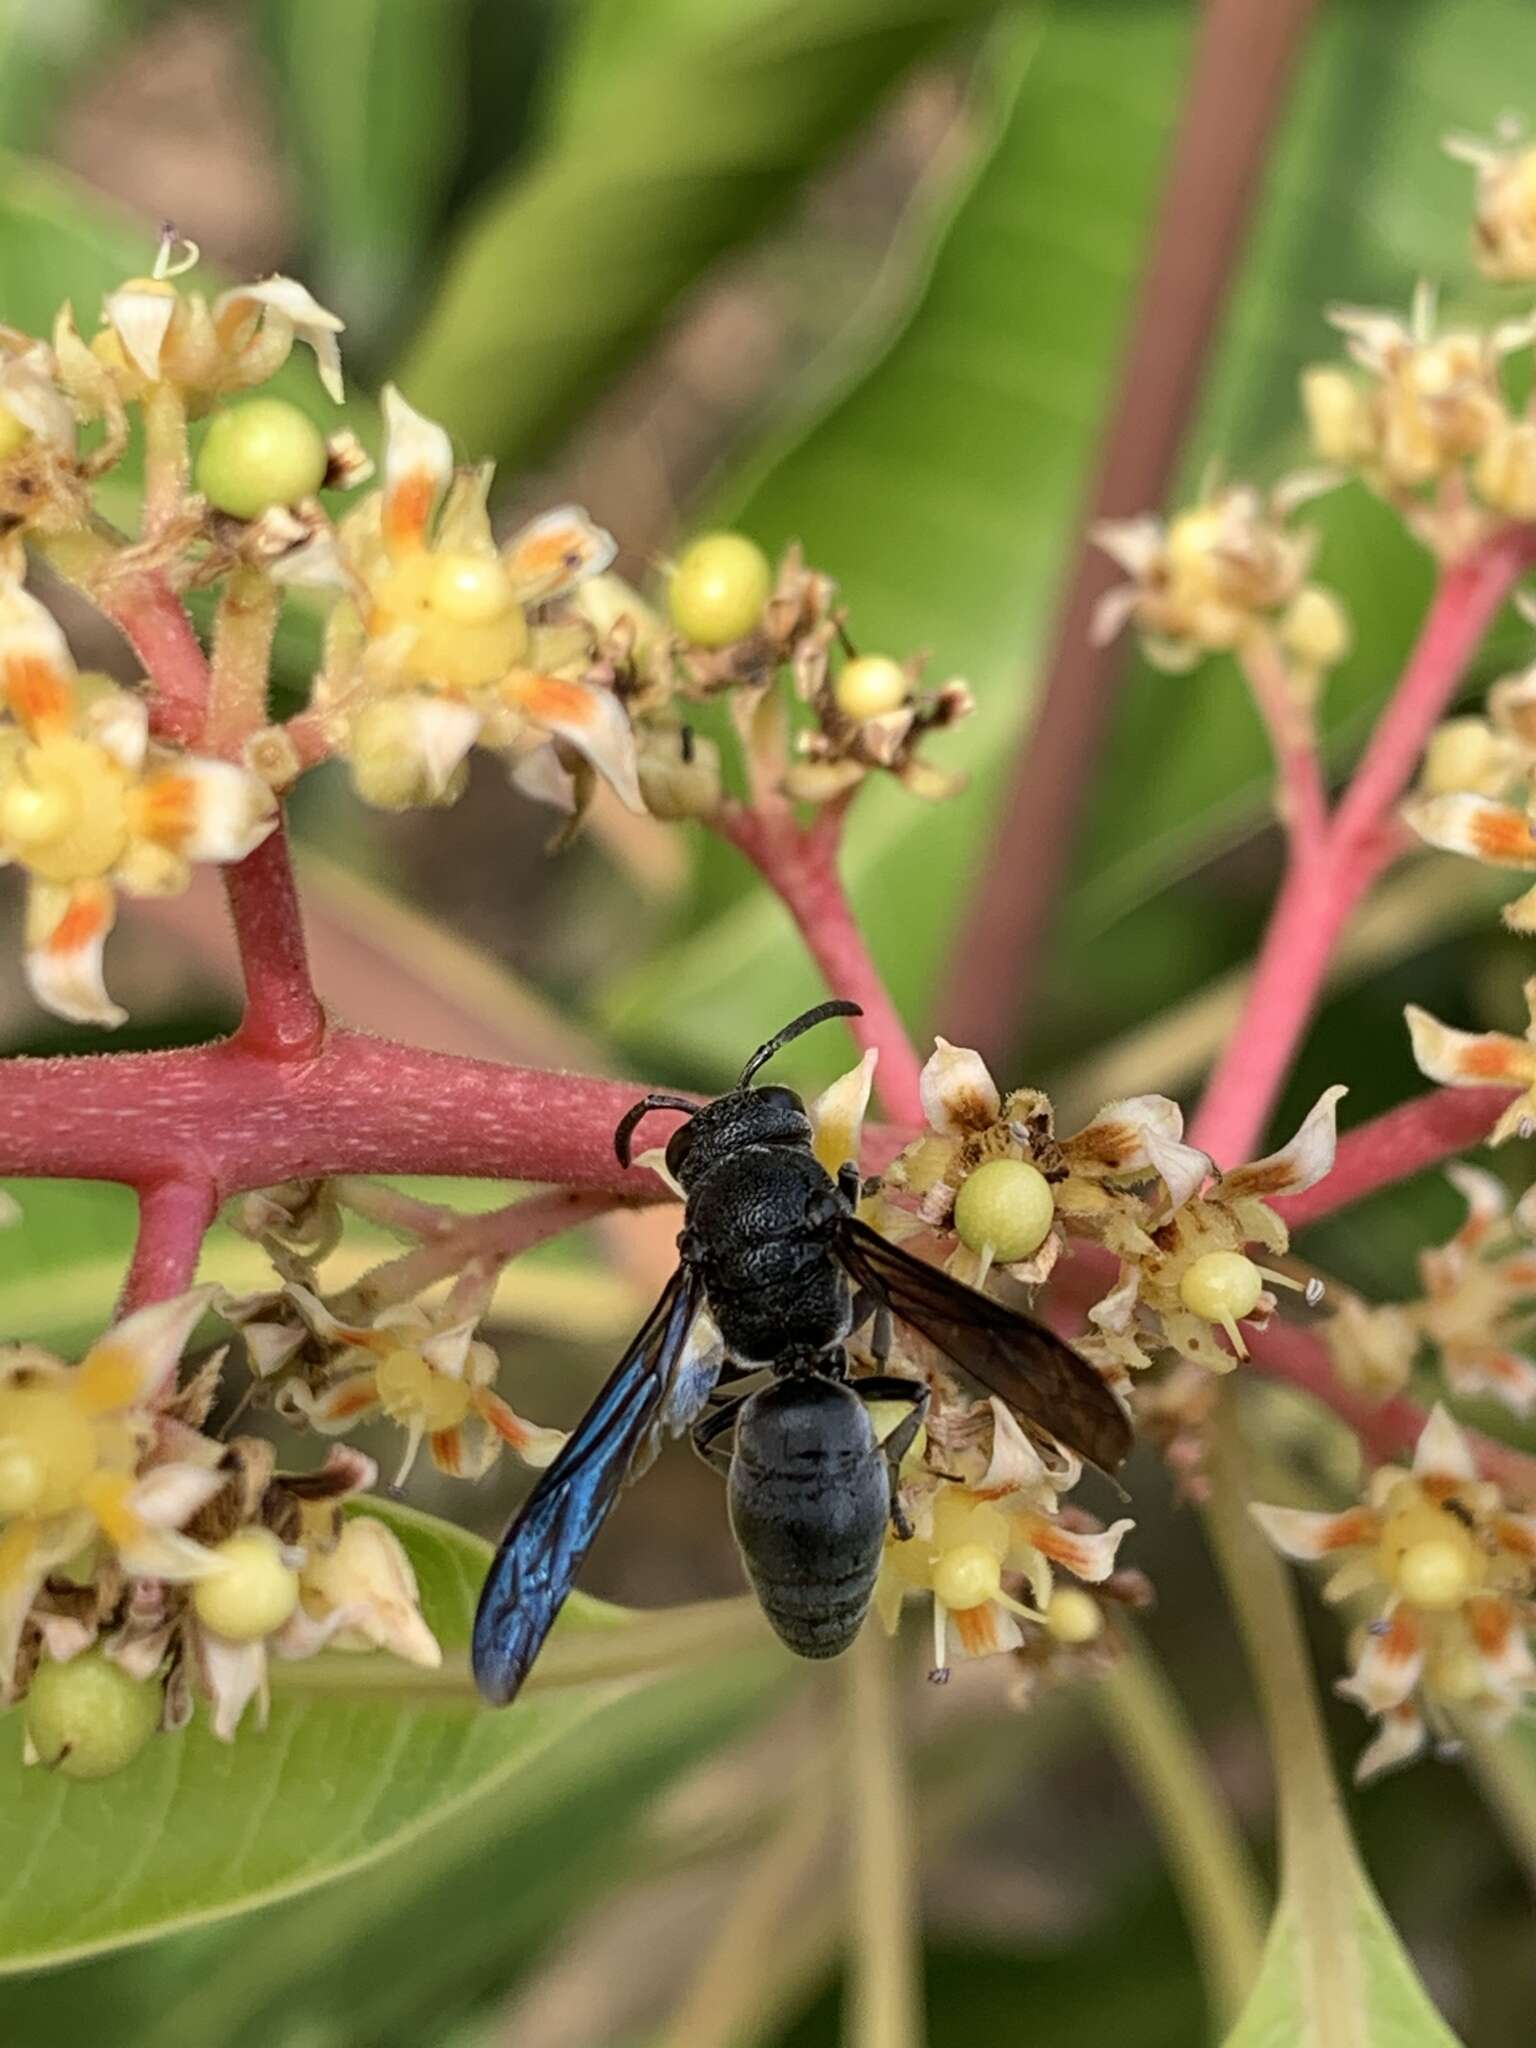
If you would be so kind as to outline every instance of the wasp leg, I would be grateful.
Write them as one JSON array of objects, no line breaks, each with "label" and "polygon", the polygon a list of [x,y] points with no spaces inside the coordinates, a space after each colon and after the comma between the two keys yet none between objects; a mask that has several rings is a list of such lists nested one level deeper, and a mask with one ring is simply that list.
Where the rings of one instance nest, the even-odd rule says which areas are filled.
[{"label": "wasp leg", "polygon": [[838,1169],[837,1182],[839,1192],[851,1208],[856,1208],[862,1192],[862,1181],[856,1162],[846,1162]]},{"label": "wasp leg", "polygon": [[733,1454],[732,1447],[716,1441],[734,1429],[740,1410],[748,1396],[737,1396],[716,1407],[693,1425],[690,1436],[693,1447],[700,1457],[722,1474],[728,1474]]},{"label": "wasp leg", "polygon": [[931,1393],[926,1385],[894,1375],[872,1375],[850,1383],[853,1391],[865,1402],[905,1400],[911,1404],[909,1413],[899,1421],[880,1444],[879,1449],[887,1465],[890,1483],[890,1521],[899,1541],[909,1541],[915,1532],[898,1499],[900,1466],[926,1416]]}]

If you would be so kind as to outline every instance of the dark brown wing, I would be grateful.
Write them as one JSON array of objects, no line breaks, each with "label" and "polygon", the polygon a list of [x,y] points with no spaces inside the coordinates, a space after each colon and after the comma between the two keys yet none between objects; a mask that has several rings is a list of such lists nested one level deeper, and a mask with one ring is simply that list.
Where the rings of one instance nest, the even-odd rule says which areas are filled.
[{"label": "dark brown wing", "polygon": [[1041,1324],[913,1257],[851,1215],[839,1228],[838,1256],[856,1285],[936,1347],[953,1364],[1020,1415],[1108,1473],[1118,1469],[1132,1448],[1132,1429],[1123,1408],[1100,1375],[1066,1343]]}]

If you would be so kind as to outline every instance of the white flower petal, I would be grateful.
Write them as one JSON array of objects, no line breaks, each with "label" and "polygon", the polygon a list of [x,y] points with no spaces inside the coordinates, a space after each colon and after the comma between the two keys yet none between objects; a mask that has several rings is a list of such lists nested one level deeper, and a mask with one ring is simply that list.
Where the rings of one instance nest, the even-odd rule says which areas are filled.
[{"label": "white flower petal", "polygon": [[613,691],[581,680],[527,671],[516,671],[501,684],[501,694],[508,705],[535,725],[565,741],[583,755],[614,790],[626,807],[639,814],[645,811],[639,785],[634,735],[627,712]]},{"label": "white flower petal", "polygon": [[159,280],[136,279],[107,295],[103,303],[104,316],[116,332],[129,358],[144,377],[153,382],[160,379],[160,360],[163,346],[179,302],[175,288]]},{"label": "white flower petal", "polygon": [[1427,1728],[1416,1706],[1406,1703],[1382,1715],[1376,1736],[1361,1752],[1354,1767],[1354,1781],[1363,1784],[1391,1769],[1408,1762],[1422,1751],[1427,1741]]},{"label": "white flower petal", "polygon": [[860,1153],[864,1118],[867,1113],[879,1049],[871,1048],[865,1052],[860,1062],[828,1087],[807,1107],[814,1133],[813,1148],[820,1163],[834,1177],[844,1163],[857,1163]]},{"label": "white flower petal", "polygon": [[1197,1196],[1215,1171],[1214,1162],[1204,1151],[1164,1135],[1160,1129],[1149,1126],[1143,1134],[1143,1146],[1150,1163],[1163,1181],[1168,1193],[1170,1210],[1176,1211]]},{"label": "white flower petal", "polygon": [[502,552],[502,559],[519,602],[535,605],[565,593],[580,582],[610,567],[618,548],[613,536],[595,524],[579,506],[564,505],[541,515],[518,530]]},{"label": "white flower petal", "polygon": [[138,1481],[128,1498],[129,1509],[151,1528],[176,1531],[229,1484],[230,1474],[183,1461],[175,1461],[150,1468]]},{"label": "white flower petal", "polygon": [[247,1708],[254,1698],[257,1706],[257,1726],[265,1726],[268,1710],[266,1645],[262,1640],[238,1644],[203,1627],[199,1632],[200,1660],[212,1702],[212,1729],[218,1740],[231,1743]]},{"label": "white flower petal", "polygon": [[143,831],[157,843],[191,861],[228,863],[242,860],[266,839],[277,824],[277,806],[270,787],[248,769],[229,762],[187,755],[146,779],[141,791]]},{"label": "white flower petal", "polygon": [[79,882],[69,888],[32,879],[27,894],[25,967],[28,985],[42,1007],[71,1021],[112,1028],[125,1022],[128,1013],[108,998],[103,979],[104,945],[116,915],[115,893],[109,884],[98,881]]},{"label": "white flower petal", "polygon": [[1374,1539],[1377,1532],[1376,1519],[1369,1509],[1354,1508],[1338,1513],[1302,1510],[1251,1502],[1248,1513],[1273,1546],[1285,1556],[1298,1561],[1311,1562]]},{"label": "white flower petal", "polygon": [[1300,1192],[1322,1180],[1332,1168],[1337,1144],[1336,1118],[1338,1101],[1349,1091],[1342,1084],[1325,1089],[1291,1141],[1280,1150],[1222,1176],[1219,1187],[1223,1199],[1263,1198]]},{"label": "white flower petal", "polygon": [[255,283],[237,287],[220,295],[212,309],[216,325],[225,312],[248,305],[271,310],[288,323],[296,337],[311,347],[315,354],[321,381],[329,396],[337,403],[343,402],[344,391],[337,335],[344,331],[345,323],[320,305],[301,282],[281,275],[275,275]]},{"label": "white flower petal", "polygon": [[453,472],[452,446],[446,430],[413,410],[394,384],[386,384],[381,395],[387,430],[383,469],[383,527],[386,544],[393,549],[423,545],[433,512]]},{"label": "white flower petal", "polygon": [[1450,1086],[1476,1086],[1529,1085],[1536,1070],[1536,1057],[1523,1042],[1501,1033],[1469,1033],[1444,1025],[1421,1008],[1411,1004],[1404,1007],[1415,1060],[1425,1077]]},{"label": "white flower petal", "polygon": [[1144,514],[1130,519],[1099,521],[1091,528],[1089,539],[1133,577],[1141,578],[1156,565],[1165,550],[1163,522],[1154,515]]},{"label": "white flower petal", "polygon": [[88,701],[82,722],[85,736],[98,744],[130,773],[137,774],[142,768],[147,752],[149,721],[147,699],[126,690],[115,690]]},{"label": "white flower petal", "polygon": [[1526,810],[1472,792],[1455,792],[1407,801],[1402,807],[1403,819],[1431,846],[1471,857],[1489,865],[1526,870],[1536,868],[1536,833]]},{"label": "white flower petal", "polygon": [[981,1129],[996,1121],[1001,1112],[1001,1096],[980,1054],[936,1036],[935,1050],[922,1069],[920,1084],[923,1111],[932,1129],[945,1134]]},{"label": "white flower petal", "polygon": [[530,800],[546,804],[570,817],[576,811],[576,787],[574,778],[560,760],[557,750],[552,741],[513,756],[509,773],[511,785]]},{"label": "white flower petal", "polygon": [[69,456],[75,448],[76,422],[69,402],[54,380],[49,352],[40,342],[16,355],[0,353],[0,404],[41,442]]},{"label": "white flower petal", "polygon": [[1435,1403],[1422,1429],[1414,1453],[1412,1469],[1415,1474],[1469,1481],[1477,1478],[1476,1463],[1464,1433],[1442,1403]]},{"label": "white flower petal", "polygon": [[80,1399],[95,1413],[113,1413],[139,1405],[172,1380],[186,1342],[217,1291],[212,1285],[202,1285],[138,1309],[107,1330],[86,1354],[79,1367],[78,1386]]},{"label": "white flower petal", "polygon": [[1367,1634],[1353,1673],[1334,1687],[1339,1696],[1353,1700],[1371,1714],[1379,1714],[1401,1705],[1416,1687],[1424,1666],[1423,1632],[1416,1614],[1404,1605],[1393,1604]]}]

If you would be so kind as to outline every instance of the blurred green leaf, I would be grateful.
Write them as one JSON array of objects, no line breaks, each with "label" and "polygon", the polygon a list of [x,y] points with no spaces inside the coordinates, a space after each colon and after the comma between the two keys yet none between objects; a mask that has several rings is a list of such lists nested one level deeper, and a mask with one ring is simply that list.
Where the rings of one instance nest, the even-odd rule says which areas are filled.
[{"label": "blurred green leaf", "polygon": [[514,1983],[557,1929],[635,1876],[655,1854],[640,1828],[650,1806],[668,1786],[750,1725],[779,1697],[767,1660],[737,1657],[603,1702],[560,1733],[527,1768],[493,1789],[451,1827],[438,1829],[407,1858],[393,1858],[319,1898],[278,1909],[224,1947],[216,1965],[190,1973],[130,2048],[178,2048],[186,2042],[218,2042],[221,2048],[268,2048],[305,2022],[325,2026],[327,2048],[409,2048],[436,2039],[444,2022]]},{"label": "blurred green leaf", "polygon": [[993,10],[988,0],[676,0],[664,9],[601,7],[547,113],[549,137],[537,160],[486,201],[465,231],[444,275],[440,296],[397,374],[414,405],[445,421],[465,445],[507,461],[527,461],[547,451],[600,386],[653,334],[710,263],[763,228],[831,151],[848,140],[911,65]]},{"label": "blurred green leaf", "polygon": [[[795,437],[768,450],[709,517],[732,516],[771,548],[796,535],[845,585],[858,644],[896,652],[932,645],[937,673],[964,672],[977,686],[978,713],[931,751],[974,777],[966,797],[929,811],[893,788],[866,789],[854,813],[845,866],[865,929],[906,1014],[920,1020],[956,928],[997,795],[1022,729],[1116,362],[1187,50],[1187,10],[1092,0],[1049,16],[994,157],[951,226],[920,307],[881,361]],[[1536,61],[1536,21],[1513,0],[1426,0],[1407,16],[1340,4],[1319,14],[1242,274],[1189,469],[1220,447],[1262,477],[1303,456],[1292,395],[1297,364],[1334,346],[1320,315],[1326,301],[1380,294],[1404,303],[1418,269],[1445,264],[1466,274],[1467,177],[1438,151],[1444,129],[1485,125],[1511,61]],[[1132,669],[1062,916],[1055,978],[1062,988],[1118,953],[1115,922],[1266,822],[1269,775],[1258,720],[1228,665],[1216,662],[1188,680]],[[731,851],[702,841],[692,927],[615,988],[605,1014],[650,1066],[715,1075],[762,1024],[761,990],[788,1012],[818,988],[783,915]],[[1351,489],[1314,508],[1325,537],[1319,573],[1344,591],[1357,620],[1357,651],[1329,687],[1332,746],[1351,744],[1409,644],[1429,584],[1426,562],[1380,505]],[[1155,948],[1156,988],[1122,974],[1090,1006],[1099,1031],[1144,1015],[1220,965],[1199,931],[1186,967],[1178,942]]]},{"label": "blurred green leaf", "polygon": [[[305,223],[314,253],[305,277],[321,301],[341,310],[365,347],[384,326],[407,318],[412,285],[464,145],[463,105],[468,79],[472,0],[331,0],[322,8],[306,0],[266,0],[266,38],[280,86],[279,109],[296,148],[305,191]],[[525,11],[513,0],[509,13]]]},{"label": "blurred green leaf", "polygon": [[29,0],[7,0],[0,12],[0,146],[12,149],[32,147],[44,138],[65,92],[85,63],[100,63],[117,39],[132,29],[144,9],[144,0]]},{"label": "blurred green leaf", "polygon": [[[155,1740],[127,1769],[109,1780],[82,1784],[21,1764],[21,1714],[0,1719],[0,1862],[10,1875],[0,1902],[0,1971],[15,1971],[100,1951],[243,1911],[358,1869],[536,1768],[548,1746],[588,1718],[607,1697],[601,1688],[565,1691],[492,1714],[470,1696],[330,1697],[278,1688],[267,1730],[246,1726],[232,1745],[215,1741],[201,1712],[185,1734]],[[406,1509],[371,1501],[368,1510],[390,1519],[413,1557],[425,1613],[448,1654],[464,1652],[490,1549],[468,1533]],[[613,1626],[614,1611],[577,1598],[564,1612],[560,1635]]]}]

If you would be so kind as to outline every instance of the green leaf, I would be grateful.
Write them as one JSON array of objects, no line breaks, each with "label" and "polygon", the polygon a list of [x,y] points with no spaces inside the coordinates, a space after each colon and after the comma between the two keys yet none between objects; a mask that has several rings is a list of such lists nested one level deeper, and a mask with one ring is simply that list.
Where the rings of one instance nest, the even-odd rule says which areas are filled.
[{"label": "green leaf", "polygon": [[464,146],[462,103],[467,86],[472,0],[333,0],[321,9],[304,0],[267,0],[267,40],[282,91],[279,105],[300,163],[313,256],[305,277],[323,303],[336,305],[365,347],[386,324],[399,323]]},{"label": "green leaf", "polygon": [[[934,672],[969,676],[979,699],[975,718],[932,745],[934,760],[971,771],[966,797],[931,810],[885,786],[860,793],[844,861],[857,911],[905,1014],[923,1022],[1028,712],[1111,387],[1188,52],[1188,10],[1155,3],[1130,10],[1091,0],[1049,16],[991,161],[948,230],[922,302],[884,356],[708,509],[734,519],[772,549],[794,535],[844,584],[856,641],[874,649],[934,648]],[[1336,351],[1321,308],[1335,298],[1405,300],[1420,269],[1468,274],[1469,181],[1438,150],[1445,129],[1485,127],[1511,62],[1536,62],[1536,20],[1512,0],[1431,1],[1411,21],[1369,6],[1326,9],[1311,34],[1188,463],[1192,474],[1218,450],[1240,471],[1270,478],[1304,457],[1293,391],[1300,363]],[[1131,668],[1058,927],[1057,987],[1081,985],[1097,1031],[1124,1026],[1237,956],[1199,943],[1153,947],[1152,978],[1114,974],[1124,917],[1267,821],[1270,776],[1258,719],[1228,664],[1214,663],[1187,680]],[[605,1014],[648,1065],[716,1076],[761,1023],[761,990],[780,990],[786,1014],[818,988],[784,916],[731,851],[701,842],[696,914],[683,934],[612,991]],[[1407,648],[1428,586],[1427,562],[1378,503],[1350,489],[1312,510],[1325,535],[1319,573],[1344,592],[1356,617],[1357,651],[1330,686],[1327,709],[1334,751],[1351,746]],[[1244,944],[1240,917],[1225,944]]]},{"label": "green leaf", "polygon": [[597,388],[649,339],[709,264],[767,224],[830,151],[844,143],[909,67],[991,8],[975,0],[676,0],[664,9],[600,8],[547,112],[550,139],[536,161],[489,197],[465,231],[446,269],[440,295],[397,375],[414,404],[448,424],[466,445],[505,461],[527,462],[547,450]]},{"label": "green leaf", "polygon": [[1352,1882],[1328,1903],[1334,1914],[1332,1954],[1320,1957],[1306,1930],[1306,1916],[1292,1899],[1283,1896],[1267,1941],[1257,1984],[1223,2048],[1457,2048],[1457,2038],[1435,2011],[1370,1886],[1356,1866]]},{"label": "green leaf", "polygon": [[1246,1512],[1254,1487],[1230,1391],[1215,1418],[1207,1459],[1211,1493],[1206,1519],[1227,1594],[1236,1615],[1260,1694],[1276,1782],[1281,1858],[1279,1899],[1254,1988],[1224,2048],[1457,2048],[1456,2038],[1440,2018],[1403,1949],[1359,1859],[1333,1776],[1290,1573]]},{"label": "green leaf", "polygon": [[[122,1774],[98,1783],[77,1783],[21,1764],[21,1714],[0,1720],[0,1862],[10,1875],[0,1903],[0,1971],[16,1971],[93,1953],[243,1911],[338,1877],[426,1835],[434,1824],[535,1783],[545,1753],[613,1697],[609,1688],[593,1685],[526,1698],[506,1713],[487,1712],[463,1678],[453,1683],[378,1659],[337,1658],[280,1672],[268,1729],[244,1728],[232,1745],[215,1741],[202,1713],[181,1736],[157,1738]],[[451,1659],[461,1664],[490,1549],[469,1534],[414,1511],[371,1502],[405,1541],[418,1576],[425,1613]],[[548,1656],[595,1629],[610,1637],[623,1616],[578,1596],[567,1606]]]}]

